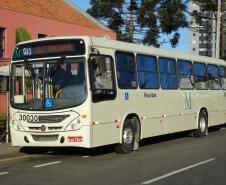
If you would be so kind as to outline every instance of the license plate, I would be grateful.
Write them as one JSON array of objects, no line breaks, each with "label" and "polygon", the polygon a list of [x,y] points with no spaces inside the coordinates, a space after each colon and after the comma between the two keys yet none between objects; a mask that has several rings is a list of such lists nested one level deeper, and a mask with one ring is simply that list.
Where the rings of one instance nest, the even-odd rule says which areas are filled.
[{"label": "license plate", "polygon": [[67,138],[68,142],[83,142],[83,137],[81,136],[71,136]]}]

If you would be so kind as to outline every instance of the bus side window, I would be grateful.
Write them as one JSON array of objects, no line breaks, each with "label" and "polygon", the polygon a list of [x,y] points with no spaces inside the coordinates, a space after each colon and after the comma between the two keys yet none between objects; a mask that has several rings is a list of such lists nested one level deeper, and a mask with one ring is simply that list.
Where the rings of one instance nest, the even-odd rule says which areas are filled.
[{"label": "bus side window", "polygon": [[213,89],[215,90],[220,88],[219,73],[219,71],[218,66],[210,64],[207,66],[208,72],[208,81],[209,89]]},{"label": "bus side window", "polygon": [[137,68],[138,76],[139,87],[142,89],[158,89],[159,87],[159,78],[157,66],[157,58],[153,56],[143,55],[138,54],[136,57]]},{"label": "bus side window", "polygon": [[116,59],[117,77],[118,85],[120,89],[136,89],[137,87],[136,66],[135,61],[135,57],[133,53],[117,51],[116,54]]},{"label": "bus side window", "polygon": [[161,88],[164,89],[177,89],[178,87],[177,79],[176,66],[176,61],[173,59],[168,58],[164,58],[160,57],[159,59],[160,73],[160,78]]},{"label": "bus side window", "polygon": [[221,88],[225,90],[226,90],[226,71],[224,66],[220,66],[219,68],[220,74],[220,78]]},{"label": "bus side window", "polygon": [[178,83],[180,89],[193,89],[192,74],[192,63],[190,61],[182,60],[178,60],[177,64],[178,66],[178,81],[179,85]]},{"label": "bus side window", "polygon": [[203,63],[196,63],[196,61],[193,65],[194,74],[194,78],[195,88],[199,90],[204,90],[208,89],[207,74],[206,65]]},{"label": "bus side window", "polygon": [[92,85],[93,100],[94,102],[106,100],[110,100],[115,98],[116,96],[115,82],[114,71],[113,59],[111,57],[102,55],[100,56],[91,56],[90,63],[91,87]]}]

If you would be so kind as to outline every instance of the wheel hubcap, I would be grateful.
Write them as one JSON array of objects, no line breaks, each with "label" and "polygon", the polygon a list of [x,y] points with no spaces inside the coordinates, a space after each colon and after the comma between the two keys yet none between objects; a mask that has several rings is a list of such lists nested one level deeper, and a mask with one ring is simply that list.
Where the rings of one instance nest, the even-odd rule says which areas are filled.
[{"label": "wheel hubcap", "polygon": [[200,122],[200,128],[201,132],[205,132],[206,126],[206,122],[204,117],[201,117]]},{"label": "wheel hubcap", "polygon": [[124,144],[131,144],[133,141],[133,132],[132,128],[125,128],[123,135],[123,140]]}]

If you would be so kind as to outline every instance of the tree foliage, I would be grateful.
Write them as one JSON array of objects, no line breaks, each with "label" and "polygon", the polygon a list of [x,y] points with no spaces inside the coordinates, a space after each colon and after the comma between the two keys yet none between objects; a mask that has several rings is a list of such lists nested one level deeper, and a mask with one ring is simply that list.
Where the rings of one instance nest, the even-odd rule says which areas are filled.
[{"label": "tree foliage", "polygon": [[16,43],[17,43],[29,40],[31,39],[31,37],[29,33],[26,29],[21,27],[22,28],[16,28]]},{"label": "tree foliage", "polygon": [[168,36],[172,47],[175,47],[178,43],[180,36],[179,29],[189,27],[189,22],[186,15],[187,10],[188,6],[188,0],[116,0],[90,0],[91,8],[87,10],[87,12],[117,33],[117,39],[129,42],[141,42],[147,45],[152,45],[158,47],[161,45],[160,37],[164,35]]}]

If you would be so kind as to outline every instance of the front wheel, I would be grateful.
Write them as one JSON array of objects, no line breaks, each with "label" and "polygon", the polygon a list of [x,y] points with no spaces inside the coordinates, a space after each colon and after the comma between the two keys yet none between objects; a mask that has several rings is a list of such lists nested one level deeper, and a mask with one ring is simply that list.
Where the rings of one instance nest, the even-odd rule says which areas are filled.
[{"label": "front wheel", "polygon": [[122,143],[118,144],[115,149],[117,153],[122,153],[124,154],[132,152],[134,147],[135,139],[135,130],[132,123],[130,119],[127,119],[124,124],[122,132]]},{"label": "front wheel", "polygon": [[199,115],[198,125],[198,129],[196,129],[193,133],[194,136],[197,137],[202,137],[206,135],[208,127],[208,119],[207,114],[205,110],[202,110]]}]

